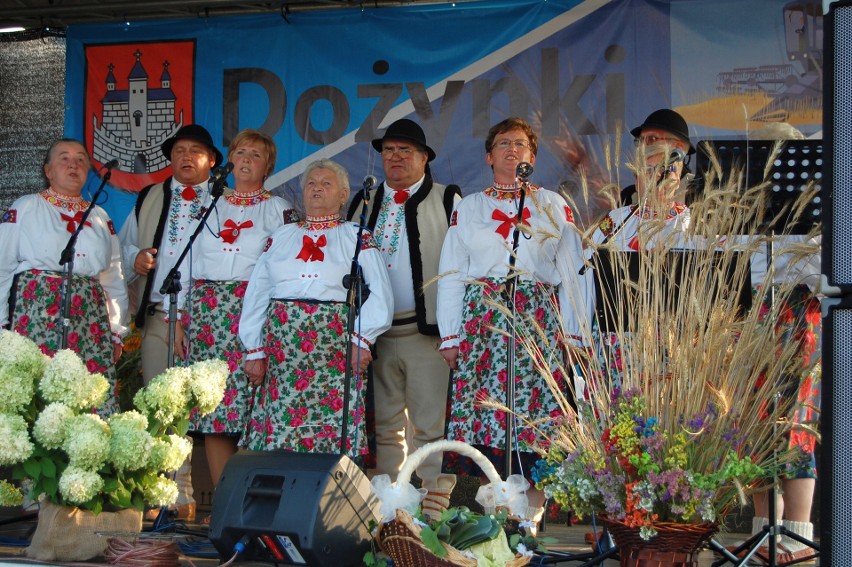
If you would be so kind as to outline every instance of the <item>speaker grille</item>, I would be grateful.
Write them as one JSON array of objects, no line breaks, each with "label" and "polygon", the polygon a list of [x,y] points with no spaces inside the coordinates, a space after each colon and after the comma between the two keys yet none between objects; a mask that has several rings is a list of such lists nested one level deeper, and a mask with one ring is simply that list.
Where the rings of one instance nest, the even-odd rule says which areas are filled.
[{"label": "speaker grille", "polygon": [[[830,406],[822,405],[829,411],[831,424],[824,423],[831,431],[829,435],[831,447],[824,447],[822,454],[830,459],[831,467],[827,472],[831,482],[831,534],[823,539],[830,549],[831,565],[838,566],[849,565],[852,557],[852,500],[849,495],[852,484],[852,309],[832,309],[827,327],[829,331],[825,338],[830,344],[827,349],[831,355],[825,378],[826,393],[831,394]],[[823,463],[827,465],[827,459],[823,458]]]},{"label": "speaker grille", "polygon": [[830,62],[833,79],[829,95],[832,100],[825,110],[831,114],[831,122],[829,126],[832,133],[830,141],[833,145],[831,174],[833,196],[831,242],[831,269],[829,275],[833,284],[841,286],[852,286],[852,202],[852,121],[852,98],[849,94],[852,83],[852,4],[840,7],[833,7],[833,26],[832,31],[834,56]]}]

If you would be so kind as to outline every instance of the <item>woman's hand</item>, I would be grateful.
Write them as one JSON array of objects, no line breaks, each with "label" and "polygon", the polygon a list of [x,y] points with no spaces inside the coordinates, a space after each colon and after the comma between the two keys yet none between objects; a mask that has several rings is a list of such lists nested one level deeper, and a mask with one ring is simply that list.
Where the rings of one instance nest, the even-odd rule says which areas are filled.
[{"label": "woman's hand", "polygon": [[446,362],[451,370],[458,370],[457,361],[459,351],[459,347],[453,347],[439,350],[439,352]]},{"label": "woman's hand", "polygon": [[123,350],[123,343],[114,342],[113,345],[114,350],[113,351],[113,360],[114,364],[117,364],[122,354]]},{"label": "woman's hand", "polygon": [[186,360],[188,353],[188,342],[182,323],[179,319],[175,325],[174,351],[176,356],[182,360]]},{"label": "woman's hand", "polygon": [[259,359],[247,360],[244,364],[244,369],[250,382],[254,386],[258,386],[262,384],[267,370],[267,364],[268,362],[266,358]]},{"label": "woman's hand", "polygon": [[354,370],[356,367],[358,371],[362,373],[366,372],[369,365],[372,361],[372,356],[370,350],[362,348],[352,342],[351,347],[351,357]]}]

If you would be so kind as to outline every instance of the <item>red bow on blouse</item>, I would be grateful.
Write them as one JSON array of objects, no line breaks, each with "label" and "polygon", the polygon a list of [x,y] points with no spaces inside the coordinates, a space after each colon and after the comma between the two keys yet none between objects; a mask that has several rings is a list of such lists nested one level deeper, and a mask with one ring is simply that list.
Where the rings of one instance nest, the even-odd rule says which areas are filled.
[{"label": "red bow on blouse", "polygon": [[[77,226],[82,219],[83,213],[82,211],[78,211],[73,217],[60,212],[61,219],[66,222],[66,229],[69,233],[73,233],[76,230]],[[83,225],[91,227],[91,223],[87,220]]]},{"label": "red bow on blouse", "polygon": [[197,196],[197,192],[193,186],[188,185],[184,185],[183,192],[182,190],[181,197],[185,200],[190,201],[194,200]]},{"label": "red bow on blouse", "polygon": [[395,190],[394,193],[393,198],[396,204],[404,204],[409,197],[409,190]]},{"label": "red bow on blouse", "polygon": [[306,262],[311,261],[324,261],[324,253],[321,248],[327,244],[327,240],[325,235],[320,235],[315,243],[309,235],[303,235],[303,246],[300,252],[297,256],[298,259],[301,259]]},{"label": "red bow on blouse", "polygon": [[[501,223],[495,231],[496,233],[500,234],[503,238],[507,238],[510,232],[517,222],[517,217],[507,215],[502,211],[498,209],[493,211],[491,218],[500,222]],[[526,206],[523,210],[521,217],[521,222],[526,224],[531,215],[529,210]]]},{"label": "red bow on blouse", "polygon": [[220,231],[219,236],[226,243],[233,244],[239,236],[242,229],[252,228],[254,223],[250,220],[238,224],[231,219],[227,219],[224,223],[224,229]]}]

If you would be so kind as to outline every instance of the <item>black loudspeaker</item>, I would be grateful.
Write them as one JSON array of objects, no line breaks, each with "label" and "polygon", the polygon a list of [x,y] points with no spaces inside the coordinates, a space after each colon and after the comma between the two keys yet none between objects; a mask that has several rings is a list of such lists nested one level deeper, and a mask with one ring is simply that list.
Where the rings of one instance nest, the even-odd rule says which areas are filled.
[{"label": "black loudspeaker", "polygon": [[840,289],[828,291],[839,296],[823,299],[823,374],[820,425],[822,437],[822,448],[819,466],[820,480],[820,512],[821,544],[820,565],[824,567],[844,567],[852,564],[852,1],[832,3],[825,19],[824,118],[825,165],[823,191],[825,210],[823,217],[823,270],[830,285]]},{"label": "black loudspeaker", "polygon": [[821,566],[845,567],[852,564],[852,297],[823,299],[823,374],[820,425],[822,440],[821,458],[819,463],[821,552],[819,561]]},{"label": "black loudspeaker", "polygon": [[308,454],[279,451],[261,452],[246,451],[235,454],[226,465],[214,495],[209,537],[223,560],[233,557],[238,542],[246,546],[239,559],[276,563],[280,565],[303,565],[336,567],[361,566],[363,554],[370,548],[370,522],[379,520],[379,500],[372,494],[369,480],[347,456],[323,454]]},{"label": "black loudspeaker", "polygon": [[837,287],[844,293],[852,293],[852,93],[852,17],[852,2],[834,2],[825,19],[825,48],[823,124],[824,128],[824,169],[823,200],[826,205],[823,221],[823,271],[827,276],[829,285]]}]

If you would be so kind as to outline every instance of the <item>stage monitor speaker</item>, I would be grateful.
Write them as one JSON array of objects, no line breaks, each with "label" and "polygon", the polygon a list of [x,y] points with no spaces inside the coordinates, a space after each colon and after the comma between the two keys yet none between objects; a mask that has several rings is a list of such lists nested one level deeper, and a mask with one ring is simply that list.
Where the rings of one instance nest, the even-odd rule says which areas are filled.
[{"label": "stage monitor speaker", "polygon": [[379,500],[372,494],[369,480],[348,457],[339,455],[298,453],[281,451],[259,452],[246,451],[235,454],[226,465],[214,495],[209,537],[223,560],[233,557],[236,544],[242,540],[246,546],[239,560],[270,562],[282,565],[302,565],[336,567],[361,566],[363,554],[370,548],[370,522],[379,520]]},{"label": "stage monitor speaker", "polygon": [[826,275],[830,286],[838,287],[844,293],[852,293],[852,94],[852,10],[852,2],[833,2],[825,19],[825,45],[823,125],[824,147],[824,167],[823,200],[825,204],[825,213],[823,217],[823,271]]}]

